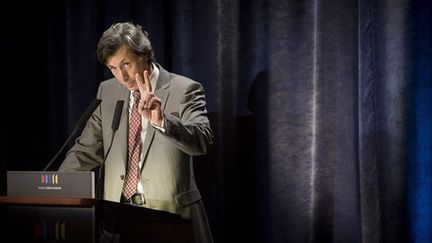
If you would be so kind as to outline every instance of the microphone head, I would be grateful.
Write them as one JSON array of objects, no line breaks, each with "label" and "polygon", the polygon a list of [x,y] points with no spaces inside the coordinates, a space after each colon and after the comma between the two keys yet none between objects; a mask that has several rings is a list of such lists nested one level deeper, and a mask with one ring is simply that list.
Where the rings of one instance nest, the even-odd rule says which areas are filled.
[{"label": "microphone head", "polygon": [[116,105],[113,117],[112,124],[112,130],[116,131],[118,129],[120,121],[122,109],[123,109],[124,101],[122,100],[118,100],[116,104]]}]

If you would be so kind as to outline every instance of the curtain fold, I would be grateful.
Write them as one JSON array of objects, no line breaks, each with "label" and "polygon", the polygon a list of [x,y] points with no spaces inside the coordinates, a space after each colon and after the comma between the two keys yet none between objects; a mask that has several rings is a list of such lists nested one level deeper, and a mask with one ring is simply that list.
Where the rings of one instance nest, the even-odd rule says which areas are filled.
[{"label": "curtain fold", "polygon": [[359,1],[359,80],[358,91],[359,95],[358,102],[358,132],[359,136],[358,147],[358,169],[359,201],[361,233],[361,242],[384,242],[381,235],[382,229],[382,216],[380,208],[380,204],[381,198],[378,186],[379,174],[377,162],[379,143],[377,139],[377,106],[377,98],[375,65],[374,58],[376,50],[374,47],[375,20],[373,1]]},{"label": "curtain fold", "polygon": [[407,114],[409,118],[408,141],[408,146],[407,173],[409,178],[407,188],[408,207],[407,211],[408,217],[409,238],[411,242],[420,243],[432,241],[432,203],[432,122],[431,124],[432,117],[432,63],[432,2],[423,0],[414,1],[413,8],[411,13],[414,17],[413,32],[413,40],[411,44],[414,50],[412,54],[414,64],[412,68],[412,73],[411,77],[413,81],[409,91],[410,100],[408,104]]}]

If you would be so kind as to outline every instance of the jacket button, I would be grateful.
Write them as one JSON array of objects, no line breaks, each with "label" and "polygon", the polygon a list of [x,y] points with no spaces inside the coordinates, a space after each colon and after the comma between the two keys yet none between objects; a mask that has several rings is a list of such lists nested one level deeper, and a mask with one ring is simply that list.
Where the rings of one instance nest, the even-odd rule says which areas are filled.
[{"label": "jacket button", "polygon": [[122,180],[124,180],[125,176],[123,175],[121,175],[120,178]]}]

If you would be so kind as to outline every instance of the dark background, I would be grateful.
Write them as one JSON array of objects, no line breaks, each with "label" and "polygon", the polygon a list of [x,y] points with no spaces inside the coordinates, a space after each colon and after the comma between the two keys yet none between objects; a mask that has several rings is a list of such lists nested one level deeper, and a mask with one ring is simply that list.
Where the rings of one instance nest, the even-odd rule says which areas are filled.
[{"label": "dark background", "polygon": [[206,89],[209,114],[216,141],[209,154],[195,158],[195,171],[216,242],[432,242],[432,140],[432,7],[430,1],[412,0],[342,0],[330,1],[320,0],[186,1],[163,0],[159,1],[59,0],[45,1],[10,2],[2,9],[1,22],[2,126],[1,172],[1,194],[6,195],[6,170],[42,170],[67,138],[79,117],[94,98],[99,83],[111,75],[96,59],[96,43],[102,32],[114,22],[135,21],[150,33],[157,61],[167,70],[188,76],[202,83]]}]

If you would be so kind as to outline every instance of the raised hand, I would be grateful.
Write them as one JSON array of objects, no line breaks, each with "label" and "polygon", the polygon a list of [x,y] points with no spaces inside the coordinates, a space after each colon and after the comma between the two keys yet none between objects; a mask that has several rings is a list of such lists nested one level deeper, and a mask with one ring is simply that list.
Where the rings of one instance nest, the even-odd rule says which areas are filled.
[{"label": "raised hand", "polygon": [[137,83],[141,98],[139,103],[138,110],[139,114],[150,121],[154,125],[161,127],[163,119],[161,109],[161,100],[157,97],[156,97],[152,91],[151,82],[150,84],[149,74],[147,70],[143,71],[144,82],[139,74],[135,74],[135,79]]}]

